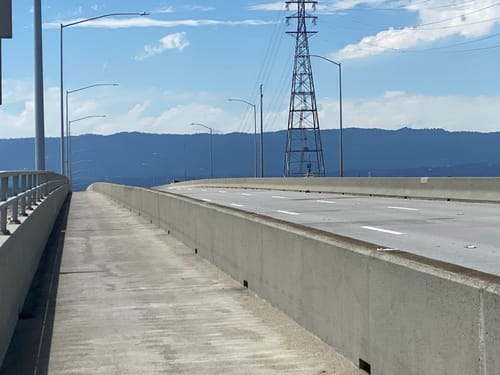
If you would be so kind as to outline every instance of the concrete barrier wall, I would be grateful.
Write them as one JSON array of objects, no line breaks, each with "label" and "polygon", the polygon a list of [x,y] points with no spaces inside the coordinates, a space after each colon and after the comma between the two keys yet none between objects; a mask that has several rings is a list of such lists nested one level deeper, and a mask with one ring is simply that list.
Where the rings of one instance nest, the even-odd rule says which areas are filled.
[{"label": "concrete barrier wall", "polygon": [[371,365],[371,374],[398,375],[439,375],[448,374],[487,375],[500,374],[500,278],[402,252],[379,252],[376,245],[362,242],[266,217],[167,193],[110,184],[94,184],[91,189],[105,194],[156,223],[238,281],[248,283],[249,288],[281,310],[357,364],[361,360]]},{"label": "concrete barrier wall", "polygon": [[479,201],[500,202],[500,178],[424,178],[265,178],[259,179],[253,178],[200,180],[177,183],[173,185],[216,187],[255,188],[281,190],[309,191],[320,192],[401,197],[432,199]]},{"label": "concrete barrier wall", "polygon": [[68,185],[63,185],[45,198],[13,232],[10,236],[1,236],[0,241],[0,367],[7,350],[18,320],[18,315],[21,311],[26,297],[39,264],[40,259],[56,219],[68,193]]}]

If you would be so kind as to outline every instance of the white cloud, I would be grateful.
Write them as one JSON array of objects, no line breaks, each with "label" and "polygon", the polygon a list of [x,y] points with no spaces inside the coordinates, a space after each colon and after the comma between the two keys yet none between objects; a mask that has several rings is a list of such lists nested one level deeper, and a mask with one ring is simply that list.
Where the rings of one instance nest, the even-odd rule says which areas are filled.
[{"label": "white cloud", "polygon": [[195,11],[206,12],[213,11],[217,8],[210,6],[191,5],[186,5],[185,8],[190,10]]},{"label": "white cloud", "polygon": [[167,7],[158,8],[151,12],[153,14],[168,14],[176,12],[172,6],[169,6]]},{"label": "white cloud", "polygon": [[[452,131],[478,131],[487,132],[498,131],[497,119],[500,114],[500,109],[497,104],[500,100],[500,96],[479,96],[475,97],[457,96],[430,96],[406,93],[401,91],[386,92],[383,96],[371,98],[357,98],[343,101],[343,108],[344,126],[348,127],[371,128],[396,129],[406,126],[413,128],[441,128]],[[319,102],[320,109],[320,127],[325,128],[338,128],[339,107],[338,101],[328,100],[323,100]]]},{"label": "white cloud", "polygon": [[83,6],[79,6],[77,9],[77,10],[74,11],[73,14],[75,16],[79,15],[83,13]]},{"label": "white cloud", "polygon": [[176,49],[182,52],[185,47],[189,46],[190,43],[185,39],[186,34],[185,32],[170,34],[160,39],[159,44],[155,46],[147,45],[144,46],[144,51],[135,58],[138,60],[142,60],[150,58],[167,50]]},{"label": "white cloud", "polygon": [[94,11],[96,11],[100,9],[99,5],[97,4],[95,4],[91,6],[91,9]]},{"label": "white cloud", "polygon": [[458,2],[454,0],[431,0],[424,3],[420,2],[407,2],[402,9],[418,13],[419,24],[415,26],[409,26],[397,29],[391,28],[382,31],[374,35],[364,37],[358,43],[350,44],[330,55],[333,59],[341,60],[367,57],[383,53],[389,50],[406,50],[436,42],[455,35],[461,36],[465,38],[475,38],[488,35],[496,24],[500,23],[500,4],[490,0],[486,0],[479,2]]},{"label": "white cloud", "polygon": [[[259,26],[273,24],[273,22],[269,21],[255,20],[251,19],[238,21],[223,21],[206,19],[204,20],[194,20],[194,19],[170,21],[164,20],[159,20],[148,17],[135,17],[131,18],[105,18],[93,21],[85,22],[72,27],[101,28],[113,29],[134,28],[161,27],[165,28],[182,27],[180,26],[189,27],[214,26],[236,26],[240,25],[253,26]],[[73,19],[71,20],[67,20],[54,22],[44,23],[44,28],[50,29],[59,28],[61,23],[66,24],[77,22],[83,19]]]},{"label": "white cloud", "polygon": [[150,105],[151,103],[150,101],[146,101],[146,102],[137,104],[131,109],[128,112],[129,115],[139,115],[143,113]]},{"label": "white cloud", "polygon": [[267,3],[249,6],[248,9],[251,10],[272,11],[280,11],[284,9],[285,9],[285,4],[282,0],[277,2]]},{"label": "white cloud", "polygon": [[[89,133],[110,134],[126,131],[134,131],[152,133],[196,133],[204,130],[188,124],[195,122],[202,122],[222,133],[241,131],[243,119],[241,109],[207,92],[166,92],[153,88],[128,91],[122,88],[102,88],[104,89],[75,94],[70,99],[70,118],[74,119],[91,115],[106,114],[107,118],[77,122],[72,128],[72,135]],[[388,91],[384,95],[373,97],[345,98],[343,103],[344,127],[398,129],[404,126],[415,128],[442,128],[452,131],[478,131],[487,132],[498,131],[498,119],[500,115],[500,96],[430,96],[419,94],[410,94],[403,91]],[[0,107],[0,124],[6,124],[0,128],[0,138],[34,137],[33,98],[33,83],[26,81],[4,80],[5,104]],[[45,91],[45,133],[47,137],[60,137],[59,87],[48,87]],[[338,128],[339,106],[337,100],[319,98],[318,102],[321,129]],[[284,103],[283,110],[273,113],[265,111],[264,131],[286,130],[288,112]],[[246,131],[253,132],[253,126],[245,126]],[[138,103],[137,98],[147,98]]]}]

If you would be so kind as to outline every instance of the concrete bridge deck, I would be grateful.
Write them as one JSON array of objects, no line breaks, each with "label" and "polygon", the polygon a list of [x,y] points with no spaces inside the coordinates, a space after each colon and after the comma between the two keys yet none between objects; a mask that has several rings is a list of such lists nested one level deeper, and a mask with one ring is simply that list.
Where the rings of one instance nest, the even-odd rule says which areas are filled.
[{"label": "concrete bridge deck", "polygon": [[162,230],[96,192],[73,193],[67,221],[58,222],[59,236],[51,239],[19,323],[11,346],[0,374],[281,374],[363,374],[353,364],[324,343],[234,281]]}]

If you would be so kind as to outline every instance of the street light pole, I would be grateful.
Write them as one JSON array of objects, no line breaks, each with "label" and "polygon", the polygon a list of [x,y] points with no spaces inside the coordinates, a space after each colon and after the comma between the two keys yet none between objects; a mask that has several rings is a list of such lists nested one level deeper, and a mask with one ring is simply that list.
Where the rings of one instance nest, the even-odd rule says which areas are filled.
[{"label": "street light pole", "polygon": [[256,105],[245,100],[239,99],[228,99],[228,101],[242,102],[252,107],[253,107],[254,117],[254,173],[256,178],[258,173],[257,170],[258,166],[257,157],[257,120],[256,109]]},{"label": "street light pole", "polygon": [[191,126],[200,126],[205,128],[209,130],[210,132],[210,138],[209,142],[210,148],[210,175],[212,179],[213,177],[213,147],[212,140],[213,128],[212,128],[201,123],[191,123]]},{"label": "street light pole", "polygon": [[89,119],[96,118],[104,118],[107,116],[105,115],[89,115],[91,116],[87,116],[68,121],[68,145],[67,143],[68,151],[68,161],[67,178],[68,176],[71,184],[72,180],[72,166],[71,164],[72,160],[71,143],[70,138],[71,130],[71,124],[77,122]]},{"label": "street light pole", "polygon": [[[120,86],[116,83],[98,83],[100,84],[95,84],[87,86],[72,90],[67,90],[66,93],[66,145],[67,143],[66,152],[66,171],[69,171],[69,163],[70,155],[69,144],[70,140],[69,121],[69,94],[88,89],[96,87],[109,86]],[[61,161],[64,162],[64,157]]]},{"label": "street light pole", "polygon": [[260,87],[260,139],[260,148],[261,168],[261,178],[265,177],[264,176],[264,154],[263,133],[263,84],[261,84]]},{"label": "street light pole", "polygon": [[61,163],[61,174],[65,175],[64,164],[64,153],[65,149],[64,144],[64,79],[63,56],[63,31],[65,28],[88,22],[103,18],[117,16],[146,16],[150,13],[142,12],[140,13],[114,13],[106,14],[81,20],[73,22],[66,24],[60,24],[60,128],[61,138],[60,142],[61,150],[60,148],[61,157],[60,155]]},{"label": "street light pole", "polygon": [[344,176],[343,148],[343,124],[342,101],[342,74],[341,63],[340,63],[319,55],[308,55],[310,56],[319,58],[336,65],[338,67],[339,77],[339,133],[340,142],[339,140],[340,164],[340,177]]}]

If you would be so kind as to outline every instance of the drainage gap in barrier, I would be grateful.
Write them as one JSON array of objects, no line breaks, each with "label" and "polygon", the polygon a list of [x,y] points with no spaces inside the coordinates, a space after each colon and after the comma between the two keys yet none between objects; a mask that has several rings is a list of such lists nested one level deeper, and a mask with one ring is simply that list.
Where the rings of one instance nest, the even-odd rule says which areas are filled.
[{"label": "drainage gap in barrier", "polygon": [[167,234],[170,235],[170,230],[167,230]]},{"label": "drainage gap in barrier", "polygon": [[199,249],[195,248],[195,254],[198,254],[198,250]]},{"label": "drainage gap in barrier", "polygon": [[18,319],[21,320],[29,320],[34,318],[35,316],[34,314],[27,312],[20,312],[18,315]]},{"label": "drainage gap in barrier", "polygon": [[248,281],[247,280],[243,280],[243,286],[246,288],[248,288]]},{"label": "drainage gap in barrier", "polygon": [[368,374],[371,374],[371,365],[367,362],[360,358],[359,359],[359,369],[360,369],[364,371]]}]

